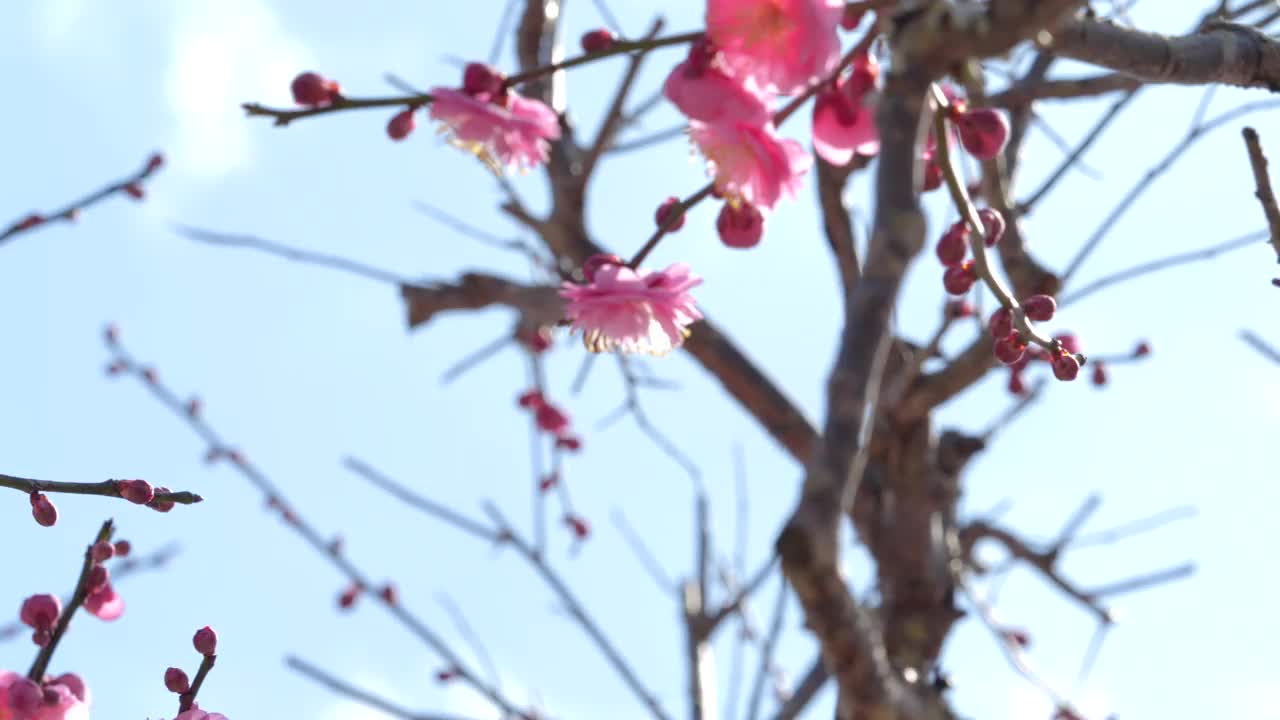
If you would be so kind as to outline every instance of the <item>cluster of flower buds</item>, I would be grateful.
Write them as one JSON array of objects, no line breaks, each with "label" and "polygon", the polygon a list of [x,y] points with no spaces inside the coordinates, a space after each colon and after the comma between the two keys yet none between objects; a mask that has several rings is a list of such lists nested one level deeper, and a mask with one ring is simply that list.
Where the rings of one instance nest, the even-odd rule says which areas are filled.
[{"label": "cluster of flower buds", "polygon": [[[1068,381],[1076,379],[1084,362],[1084,356],[1080,354],[1080,342],[1076,334],[1062,333],[1052,337],[1058,350],[1051,352],[1036,346],[1023,345],[1021,354],[1011,362],[1004,363],[1011,369],[1007,387],[1010,393],[1021,396],[1028,392],[1024,376],[1025,371],[1035,362],[1043,362],[1049,364],[1055,377],[1059,380]],[[1009,350],[1001,350],[1002,343],[997,339],[995,351],[998,359],[1004,360]],[[1007,341],[1005,345],[1011,344],[1015,341]],[[991,322],[997,322],[994,315]]]},{"label": "cluster of flower buds", "polygon": [[[181,706],[188,709],[179,713],[176,720],[227,720],[225,716],[219,713],[211,713],[201,710],[195,701],[194,690],[186,672],[176,667],[168,667],[164,673],[164,685],[169,691],[179,695]],[[203,673],[207,673],[216,655],[217,645],[217,633],[208,625],[196,631],[192,639],[193,646],[202,657],[201,670],[197,677],[199,681]]]},{"label": "cluster of flower buds", "polygon": [[[954,223],[943,233],[936,246],[935,251],[939,260],[946,268],[943,275],[943,285],[948,293],[958,296],[967,294],[972,288],[979,278],[976,262],[968,258],[971,239],[971,234],[967,224],[963,219]],[[1006,228],[1005,220],[1000,213],[989,207],[978,210],[984,229],[984,242],[987,247],[993,247],[999,243],[1003,236]]]},{"label": "cluster of flower buds", "polygon": [[523,393],[516,399],[519,406],[533,412],[538,428],[554,436],[556,448],[574,452],[581,449],[581,439],[572,433],[569,416],[560,408],[546,400],[539,390],[533,389]]},{"label": "cluster of flower buds", "polygon": [[0,718],[19,720],[62,720],[66,718],[88,718],[89,693],[86,684],[78,675],[69,672],[59,676],[47,676],[39,683],[11,671],[0,670]]},{"label": "cluster of flower buds", "polygon": [[153,487],[145,480],[136,479],[114,481],[119,496],[133,503],[149,507],[159,512],[168,512],[173,509],[175,503],[171,500],[157,499],[156,495],[162,495],[171,492],[169,488],[161,486]]},{"label": "cluster of flower buds", "polygon": [[33,629],[32,641],[38,646],[45,647],[51,641],[53,629],[62,615],[62,602],[57,596],[49,594],[39,594],[28,597],[22,604],[20,611],[20,621]]}]

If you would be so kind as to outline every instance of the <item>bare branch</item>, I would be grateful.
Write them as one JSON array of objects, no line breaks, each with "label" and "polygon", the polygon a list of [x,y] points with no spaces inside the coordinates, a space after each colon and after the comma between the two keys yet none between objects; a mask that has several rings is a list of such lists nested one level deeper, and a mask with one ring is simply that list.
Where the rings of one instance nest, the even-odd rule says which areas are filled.
[{"label": "bare branch", "polygon": [[339,695],[349,698],[394,717],[404,720],[469,720],[460,716],[418,713],[407,709],[375,694],[357,687],[334,675],[326,672],[296,656],[286,656],[287,666]]},{"label": "bare branch", "polygon": [[[123,498],[121,481],[109,480],[98,482],[74,482],[37,480],[12,476],[0,473],[0,486],[28,493],[38,492],[104,496],[108,497]],[[187,505],[202,502],[203,498],[198,494],[186,491],[155,492],[153,498],[148,504],[171,503]]]},{"label": "bare branch", "polygon": [[1253,127],[1245,127],[1242,132],[1248,153],[1256,185],[1255,195],[1262,206],[1270,231],[1272,244],[1276,251],[1278,261],[1280,261],[1280,211],[1271,184],[1267,169],[1268,161],[1262,149],[1258,134]]},{"label": "bare branch", "polygon": [[1248,344],[1264,356],[1276,364],[1280,364],[1280,350],[1268,343],[1255,333],[1248,330],[1242,330],[1240,334],[1241,338]]},{"label": "bare branch", "polygon": [[1107,22],[1083,18],[1061,24],[1053,33],[1051,51],[1059,55],[1114,70],[1150,83],[1203,84],[1222,84],[1280,90],[1280,45],[1255,27],[1211,20],[1200,32],[1185,36],[1171,37],[1118,26]]},{"label": "bare branch", "polygon": [[642,538],[630,524],[621,510],[615,508],[611,515],[613,522],[647,573],[664,592],[675,592],[677,585],[664,570],[644,542]]}]

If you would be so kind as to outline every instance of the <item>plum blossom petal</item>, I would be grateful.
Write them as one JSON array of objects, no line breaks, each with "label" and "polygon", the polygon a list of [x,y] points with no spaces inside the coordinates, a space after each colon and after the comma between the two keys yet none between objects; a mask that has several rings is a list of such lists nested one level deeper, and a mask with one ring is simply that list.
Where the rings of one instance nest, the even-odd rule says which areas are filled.
[{"label": "plum blossom petal", "polygon": [[770,121],[770,112],[764,94],[755,87],[753,82],[742,82],[730,76],[716,66],[700,67],[706,63],[696,63],[686,60],[675,67],[665,81],[663,93],[689,119],[709,123],[740,122],[756,125],[762,125]]},{"label": "plum blossom petal", "polygon": [[730,197],[736,197],[765,210],[772,210],[781,198],[795,196],[802,186],[803,178],[812,163],[812,158],[797,141],[779,137],[771,125],[757,126],[744,123],[709,124],[692,121],[690,125],[690,137],[706,158],[718,191]]},{"label": "plum blossom petal", "polygon": [[708,36],[721,53],[730,73],[736,77],[753,79],[762,89],[785,95],[794,94],[829,73],[838,61],[841,46],[837,30],[844,13],[844,0],[708,0],[706,14]]},{"label": "plum blossom petal", "polygon": [[554,111],[539,101],[508,92],[503,98],[491,98],[486,92],[472,96],[458,89],[439,87],[431,89],[433,99],[429,117],[440,122],[451,143],[474,154],[498,174],[504,169],[527,169],[546,162],[549,151],[548,141],[560,138],[559,123]]},{"label": "plum blossom petal", "polygon": [[661,356],[682,345],[689,333],[688,326],[702,317],[688,291],[702,282],[684,263],[676,263],[662,271],[634,270],[622,264],[600,265],[586,285],[564,282],[559,293],[567,300],[566,313],[574,331],[582,331],[586,348],[594,353],[620,350],[625,353],[645,353]]}]

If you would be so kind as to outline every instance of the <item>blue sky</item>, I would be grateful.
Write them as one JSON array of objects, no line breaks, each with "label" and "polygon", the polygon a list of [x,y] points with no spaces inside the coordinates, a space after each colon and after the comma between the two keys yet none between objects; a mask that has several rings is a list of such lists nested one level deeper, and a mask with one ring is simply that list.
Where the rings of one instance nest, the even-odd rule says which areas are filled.
[{"label": "blue sky", "polygon": [[[0,327],[9,349],[0,361],[0,471],[67,481],[131,476],[203,493],[206,503],[163,515],[103,499],[56,497],[62,518],[54,529],[36,527],[20,494],[0,504],[0,526],[11,551],[0,604],[71,588],[83,545],[108,514],[139,550],[177,541],[184,548],[172,567],[120,583],[129,611],[113,624],[78,618],[52,669],[80,672],[92,686],[97,719],[173,715],[161,673],[170,664],[195,669],[190,633],[208,623],[221,632],[219,664],[202,692],[205,707],[239,718],[282,716],[350,720],[382,717],[338,699],[283,667],[289,652],[414,708],[494,717],[467,689],[435,683],[439,661],[370,601],[343,615],[333,605],[343,580],[273,516],[231,468],[204,466],[200,442],[133,383],[104,379],[101,326],[117,321],[127,345],[178,392],[200,394],[212,422],[275,480],[313,525],[344,536],[351,555],[371,576],[394,578],[406,603],[469,654],[435,595],[448,592],[478,630],[516,701],[543,701],[556,717],[640,719],[645,714],[527,567],[389,500],[340,466],[350,454],[478,518],[480,501],[492,498],[527,529],[531,476],[527,420],[513,404],[527,383],[521,356],[509,349],[449,386],[438,382],[446,367],[509,328],[505,310],[446,316],[410,334],[394,287],[245,251],[200,246],[172,231],[174,222],[245,234],[352,258],[413,277],[451,278],[470,268],[528,278],[526,262],[432,223],[412,203],[429,201],[503,237],[520,234],[495,208],[500,196],[487,170],[422,129],[404,144],[384,138],[385,113],[346,113],[281,129],[241,117],[240,101],[286,102],[290,77],[303,68],[325,72],[354,94],[384,94],[386,71],[424,86],[457,82],[457,59],[486,56],[503,3],[338,2],[239,0],[105,4],[56,0],[0,7],[0,68],[7,91],[0,218],[48,208],[133,170],[156,148],[171,159],[141,204],[118,198],[86,211],[78,226],[56,225],[0,247]],[[1273,545],[1273,441],[1280,416],[1280,371],[1235,338],[1242,327],[1279,342],[1272,255],[1264,245],[1103,292],[1061,312],[1052,327],[1080,332],[1087,352],[1123,352],[1147,338],[1156,350],[1147,364],[1114,368],[1111,386],[1057,385],[970,467],[963,507],[978,513],[1010,498],[1009,524],[1047,538],[1091,491],[1105,499],[1091,527],[1102,528],[1182,504],[1198,506],[1199,516],[1154,534],[1068,556],[1065,570],[1087,587],[1195,559],[1195,578],[1116,600],[1121,617],[1078,700],[1086,710],[1128,717],[1280,717],[1266,643],[1277,585],[1258,549]],[[598,362],[582,395],[568,394],[583,351],[563,338],[549,358],[549,383],[585,434],[586,451],[566,467],[575,502],[597,531],[578,554],[554,531],[553,560],[672,713],[683,714],[684,672],[675,599],[645,576],[608,518],[620,507],[673,577],[689,571],[691,480],[628,422],[595,428],[624,398],[614,363]],[[707,279],[697,298],[816,421],[839,323],[836,278],[809,192],[774,215],[764,243],[750,253],[725,250],[714,237],[714,207],[702,207],[651,258],[656,265],[684,259]],[[794,499],[800,470],[685,356],[649,364],[682,391],[646,393],[644,409],[697,464],[711,494],[718,549],[731,555],[734,531],[733,447],[742,445],[750,498],[749,567],[759,564]],[[1203,140],[1128,214],[1082,271],[1081,282],[1144,259],[1209,244],[1262,227],[1236,122]],[[1118,197],[1187,130],[1199,90],[1151,89],[1086,157],[1102,178],[1073,174],[1026,225],[1038,258],[1061,268]],[[660,199],[697,189],[702,176],[682,139],[607,162],[593,190],[588,222],[601,243],[626,254],[643,242]],[[1031,574],[1015,573],[1001,594],[1000,615],[1034,635],[1033,660],[1053,683],[1070,690],[1093,623]],[[957,706],[977,718],[1047,717],[1044,701],[1010,672],[983,626],[964,623],[947,646]],[[940,297],[938,265],[927,255],[914,266],[899,317],[904,333],[921,339],[931,333]],[[614,60],[569,76],[574,118],[593,129],[622,65]],[[996,374],[940,412],[945,424],[978,431],[1009,405]],[[625,30],[638,35],[658,11],[674,32],[697,27],[697,3],[613,3]],[[814,648],[793,604],[778,659],[794,676],[806,669]],[[1197,3],[1149,4],[1133,11],[1144,28],[1174,32],[1191,25]],[[1080,138],[1106,102],[1044,106],[1050,123],[1067,138]],[[1038,132],[1028,146],[1026,189],[1055,166],[1059,153]],[[601,23],[591,3],[567,5],[567,38]],[[34,648],[22,640],[0,646],[0,668],[27,668]],[[666,50],[647,63],[640,87],[654,89],[679,53]],[[545,204],[543,179],[534,174],[514,181],[532,208]],[[1250,119],[1280,156],[1274,110]],[[858,223],[869,222],[866,174],[852,183]],[[1212,101],[1216,112],[1265,94],[1223,90]],[[934,232],[950,221],[940,197],[930,199]],[[755,608],[762,623],[777,589],[771,581]],[[644,130],[679,122],[663,107]],[[830,717],[829,693],[805,717]],[[807,142],[799,117],[783,133]],[[717,658],[724,680],[730,631]]]}]

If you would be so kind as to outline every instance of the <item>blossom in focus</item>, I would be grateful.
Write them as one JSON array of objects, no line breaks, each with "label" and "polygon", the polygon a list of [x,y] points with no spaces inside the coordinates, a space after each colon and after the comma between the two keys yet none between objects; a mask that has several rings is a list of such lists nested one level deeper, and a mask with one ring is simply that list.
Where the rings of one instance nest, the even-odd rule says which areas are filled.
[{"label": "blossom in focus", "polygon": [[873,156],[879,152],[878,132],[873,109],[868,102],[880,70],[876,61],[870,54],[864,54],[854,61],[852,72],[848,77],[837,79],[835,86],[820,92],[815,99],[813,119],[813,139],[815,151],[826,161],[837,166],[847,165],[854,155]]},{"label": "blossom in focus", "polygon": [[474,154],[498,174],[504,169],[527,169],[547,162],[550,141],[560,137],[559,121],[554,111],[542,102],[509,91],[498,96],[483,92],[472,95],[457,89],[438,87],[432,89],[431,118],[440,122],[451,143]]},{"label": "blossom in focus", "polygon": [[828,74],[838,62],[840,45],[837,29],[844,13],[844,0],[707,0],[706,23],[708,36],[721,53],[726,66],[735,77],[752,80],[763,89],[785,95],[794,94]]},{"label": "blossom in focus", "polygon": [[568,282],[562,284],[560,294],[567,301],[566,314],[574,331],[582,331],[586,348],[594,353],[620,350],[625,353],[645,352],[660,357],[682,345],[689,333],[688,326],[702,317],[688,291],[702,282],[684,263],[677,263],[661,271],[632,269],[620,263],[601,265],[595,269],[590,280],[584,285]]},{"label": "blossom in focus", "polygon": [[770,111],[763,94],[750,82],[744,83],[728,75],[719,67],[690,59],[681,63],[673,69],[665,82],[663,90],[665,96],[689,119],[707,123],[741,122],[754,125],[763,125],[770,121]]},{"label": "blossom in focus", "polygon": [[[27,680],[25,676],[10,671],[0,670],[0,720],[89,720],[88,693],[82,681],[75,675],[67,674],[48,681],[41,687]],[[18,708],[25,710],[28,703],[34,705],[34,711],[19,712]],[[25,695],[35,694],[29,699]]]},{"label": "blossom in focus", "polygon": [[710,124],[690,121],[690,136],[707,160],[717,191],[730,198],[738,198],[766,210],[771,210],[783,196],[794,197],[801,188],[802,178],[812,164],[812,158],[797,141],[780,137],[771,125],[753,125],[745,123]]}]

